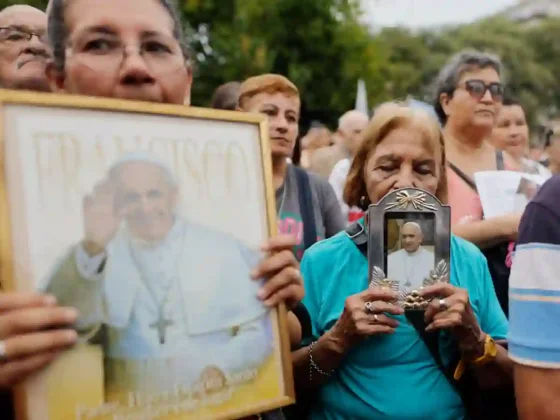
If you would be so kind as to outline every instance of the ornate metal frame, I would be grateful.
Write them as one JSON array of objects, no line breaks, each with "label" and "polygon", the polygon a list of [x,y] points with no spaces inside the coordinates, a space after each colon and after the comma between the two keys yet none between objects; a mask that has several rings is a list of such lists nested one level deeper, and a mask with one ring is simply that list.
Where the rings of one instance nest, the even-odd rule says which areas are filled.
[{"label": "ornate metal frame", "polygon": [[438,282],[449,282],[450,242],[451,231],[450,226],[450,207],[441,203],[435,196],[423,190],[415,188],[404,188],[389,193],[376,204],[369,206],[367,217],[368,247],[369,283],[370,287],[378,287],[389,288],[399,293],[399,304],[406,310],[424,310],[429,302],[421,298],[417,290],[408,293],[400,289],[398,281],[387,279],[386,272],[387,251],[385,243],[386,233],[386,222],[387,216],[395,216],[389,218],[400,218],[410,214],[417,216],[433,215],[434,224],[435,256],[436,264],[422,285],[427,286]]}]

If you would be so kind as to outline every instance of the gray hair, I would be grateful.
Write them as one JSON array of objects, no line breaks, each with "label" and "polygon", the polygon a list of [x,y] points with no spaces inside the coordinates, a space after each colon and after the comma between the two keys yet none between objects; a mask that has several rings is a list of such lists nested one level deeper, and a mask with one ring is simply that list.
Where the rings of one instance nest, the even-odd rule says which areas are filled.
[{"label": "gray hair", "polygon": [[[65,66],[66,52],[67,43],[69,32],[65,20],[65,9],[67,0],[50,0],[48,8],[48,34],[53,52],[54,65],[58,71],[63,71]],[[189,64],[190,56],[189,48],[184,37],[178,10],[174,0],[159,0],[159,2],[169,14],[173,22],[173,35],[179,43],[187,65]]]},{"label": "gray hair", "polygon": [[446,125],[447,117],[440,102],[440,98],[441,94],[446,93],[451,97],[456,89],[459,81],[465,72],[475,69],[483,69],[491,67],[501,76],[502,72],[502,63],[498,56],[470,49],[472,50],[464,50],[452,56],[447,63],[441,70],[434,84],[434,91],[433,106],[442,125]]}]

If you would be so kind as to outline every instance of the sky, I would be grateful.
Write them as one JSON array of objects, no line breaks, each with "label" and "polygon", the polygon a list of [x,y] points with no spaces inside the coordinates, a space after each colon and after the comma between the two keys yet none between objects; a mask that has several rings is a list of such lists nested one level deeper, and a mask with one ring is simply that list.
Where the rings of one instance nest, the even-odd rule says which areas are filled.
[{"label": "sky", "polygon": [[364,12],[366,13],[367,21],[375,27],[392,26],[406,26],[412,28],[419,28],[451,24],[468,23],[500,11],[509,6],[516,4],[519,0],[362,0]]}]

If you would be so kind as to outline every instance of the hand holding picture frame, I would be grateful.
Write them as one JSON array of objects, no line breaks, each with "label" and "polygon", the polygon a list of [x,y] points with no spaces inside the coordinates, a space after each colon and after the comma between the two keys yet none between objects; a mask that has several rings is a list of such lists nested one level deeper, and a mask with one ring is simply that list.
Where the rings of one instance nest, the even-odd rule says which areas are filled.
[{"label": "hand holding picture frame", "polygon": [[429,302],[420,296],[419,289],[440,282],[449,282],[450,240],[450,207],[441,203],[435,196],[423,190],[414,188],[406,188],[394,191],[388,194],[376,204],[369,206],[367,219],[368,233],[368,251],[369,281],[370,287],[389,288],[399,294],[398,304],[406,311],[424,311]]},{"label": "hand holding picture frame", "polygon": [[285,307],[269,310],[256,297],[262,281],[253,281],[250,274],[263,257],[259,245],[277,233],[266,119],[263,115],[95,98],[0,91],[2,170],[0,178],[2,235],[0,242],[3,289],[7,291],[37,291],[55,294],[60,305],[77,308],[80,316],[74,326],[81,343],[66,352],[44,372],[18,388],[17,418],[26,420],[191,419],[232,419],[268,411],[295,401]]}]

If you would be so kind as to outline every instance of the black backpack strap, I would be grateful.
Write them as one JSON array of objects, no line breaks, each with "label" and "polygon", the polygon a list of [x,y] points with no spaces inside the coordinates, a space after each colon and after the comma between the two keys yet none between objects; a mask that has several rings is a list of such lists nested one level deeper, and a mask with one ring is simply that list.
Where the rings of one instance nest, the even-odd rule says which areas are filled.
[{"label": "black backpack strap", "polygon": [[367,244],[368,238],[365,229],[363,225],[357,222],[355,222],[348,227],[345,231],[346,233],[367,260]]},{"label": "black backpack strap", "polygon": [[298,193],[298,200],[303,223],[304,235],[303,242],[304,240],[304,249],[306,250],[317,241],[317,236],[314,212],[313,209],[313,201],[309,176],[305,170],[296,166],[292,166],[295,171]]}]

